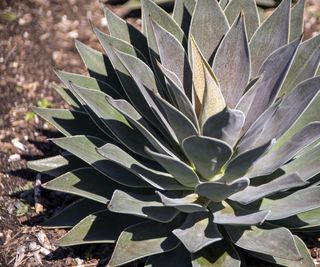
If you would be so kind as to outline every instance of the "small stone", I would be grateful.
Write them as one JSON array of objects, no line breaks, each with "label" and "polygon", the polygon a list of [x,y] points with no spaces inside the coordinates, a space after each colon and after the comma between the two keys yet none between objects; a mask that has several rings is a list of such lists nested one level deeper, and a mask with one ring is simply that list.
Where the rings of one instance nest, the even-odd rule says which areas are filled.
[{"label": "small stone", "polygon": [[15,162],[21,160],[21,158],[20,154],[13,154],[9,156],[8,162]]}]

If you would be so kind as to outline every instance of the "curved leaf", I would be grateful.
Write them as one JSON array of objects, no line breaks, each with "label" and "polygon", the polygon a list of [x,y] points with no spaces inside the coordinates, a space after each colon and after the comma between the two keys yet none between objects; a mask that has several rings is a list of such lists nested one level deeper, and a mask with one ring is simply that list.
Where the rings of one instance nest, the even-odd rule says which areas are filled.
[{"label": "curved leaf", "polygon": [[108,205],[108,209],[113,212],[118,213],[129,214],[153,220],[164,223],[167,223],[171,221],[178,215],[179,211],[171,207],[166,207],[159,201],[159,197],[155,195],[147,195],[128,193],[119,190],[115,190],[110,201]]},{"label": "curved leaf", "polygon": [[304,20],[303,22],[304,15],[304,10],[305,0],[299,0],[294,6],[291,10],[290,29],[290,36],[289,41],[292,41],[300,37],[303,32],[304,26],[303,28]]},{"label": "curved leaf", "polygon": [[232,148],[228,144],[217,139],[201,136],[192,136],[185,139],[182,144],[182,147],[185,153],[189,160],[193,165],[196,169],[196,171],[200,173],[202,177],[208,180],[210,179],[220,172],[223,165],[228,161],[232,154]]},{"label": "curved leaf", "polygon": [[198,251],[204,247],[223,239],[223,238],[218,229],[217,225],[212,223],[212,219],[209,213],[193,213],[188,215],[185,221],[179,228],[172,231],[174,235],[178,237],[179,239],[184,245],[190,253],[194,253]]},{"label": "curved leaf", "polygon": [[188,35],[192,16],[196,2],[196,0],[176,0],[174,6],[173,14],[173,18],[184,32],[187,37]]},{"label": "curved leaf", "polygon": [[190,34],[194,37],[195,41],[198,45],[200,50],[203,55],[205,59],[211,66],[215,52],[220,42],[229,29],[229,25],[227,20],[221,8],[216,0],[203,0],[201,1],[197,1],[191,22],[190,30]]},{"label": "curved leaf", "polygon": [[216,53],[212,67],[215,74],[219,82],[220,88],[225,100],[227,107],[234,108],[243,94],[249,81],[250,75],[250,56],[245,25],[245,20],[242,12],[235,21],[223,39]]}]

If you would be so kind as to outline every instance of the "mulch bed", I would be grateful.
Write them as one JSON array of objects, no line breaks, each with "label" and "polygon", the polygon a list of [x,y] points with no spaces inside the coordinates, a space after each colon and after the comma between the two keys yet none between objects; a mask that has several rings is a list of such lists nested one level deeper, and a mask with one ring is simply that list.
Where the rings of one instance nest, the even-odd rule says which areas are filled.
[{"label": "mulch bed", "polygon": [[[72,72],[84,74],[85,68],[74,46],[74,39],[78,39],[90,46],[97,49],[101,49],[91,29],[89,20],[106,32],[105,22],[98,0],[1,0],[0,5],[0,186],[0,266],[95,266],[99,264],[104,267],[113,248],[107,245],[81,246],[63,249],[54,247],[54,241],[64,234],[65,230],[46,230],[41,228],[41,223],[73,200],[72,196],[41,190],[41,204],[44,212],[35,208],[34,190],[36,179],[40,177],[26,168],[26,161],[58,154],[60,150],[49,142],[46,138],[61,136],[56,131],[30,112],[32,106],[59,107],[65,107],[65,104],[54,90],[53,85],[59,82],[54,73],[54,69],[61,69]],[[306,37],[313,35],[319,28],[320,8],[314,4],[319,0],[310,0],[308,7],[306,30]],[[320,248],[317,236],[303,236],[311,250],[314,258],[320,259]],[[120,8],[116,8],[117,14],[123,14],[127,11]],[[41,175],[41,179],[44,183],[49,178]]]}]

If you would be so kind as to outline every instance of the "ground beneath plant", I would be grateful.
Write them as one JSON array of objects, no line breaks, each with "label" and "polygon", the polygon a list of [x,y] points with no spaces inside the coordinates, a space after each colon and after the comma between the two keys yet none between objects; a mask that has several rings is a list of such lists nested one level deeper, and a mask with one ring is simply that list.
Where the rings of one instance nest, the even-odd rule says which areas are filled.
[{"label": "ground beneath plant", "polygon": [[[106,23],[103,17],[98,0],[0,0],[0,7],[0,267],[15,266],[104,266],[108,261],[112,248],[106,245],[92,246],[80,246],[69,248],[56,248],[53,243],[66,232],[60,229],[50,230],[41,229],[41,225],[47,218],[56,213],[73,200],[72,196],[46,191],[39,186],[49,178],[27,170],[26,165],[27,160],[36,159],[58,154],[59,149],[46,140],[51,137],[60,136],[48,124],[44,123],[36,116],[29,111],[32,106],[51,107],[65,107],[64,103],[54,90],[53,85],[59,82],[54,74],[54,69],[61,69],[77,73],[85,73],[85,69],[74,47],[74,39],[78,39],[96,49],[101,49],[94,35],[91,30],[90,21],[106,32]],[[305,37],[309,37],[320,31],[320,0],[310,0],[307,5]],[[303,236],[315,260],[320,262],[320,247],[317,235],[313,234],[308,236]],[[120,7],[112,7],[117,14],[126,15],[128,11]],[[128,19],[138,25],[140,20],[134,19]],[[250,266],[258,266],[254,261]]]}]

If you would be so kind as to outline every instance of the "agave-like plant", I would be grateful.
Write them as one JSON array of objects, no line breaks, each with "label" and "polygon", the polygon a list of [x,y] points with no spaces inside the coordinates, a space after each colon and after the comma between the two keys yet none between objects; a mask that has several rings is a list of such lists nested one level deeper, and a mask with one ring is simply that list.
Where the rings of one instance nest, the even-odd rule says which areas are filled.
[{"label": "agave-like plant", "polygon": [[107,9],[105,13],[110,35],[93,28],[107,55],[76,42],[76,46],[88,70],[90,77],[59,71],[57,75],[65,85],[56,88],[72,109],[35,109],[36,113],[53,125],[67,137],[51,140],[66,152],[58,156],[29,162],[29,168],[58,177],[46,183],[45,188],[74,194],[82,197],[46,223],[46,227],[74,227],[57,242],[61,246],[91,243],[116,243],[108,266],[119,266],[146,257],[145,266],[202,267],[212,266],[236,267],[244,263],[243,251],[262,260],[285,266],[315,266],[303,241],[291,232],[320,230],[320,149],[319,145],[320,131],[320,77],[316,77],[320,56],[320,35],[302,43],[302,30],[304,1],[300,0],[292,8],[290,0],[284,0],[267,20],[260,24],[255,0],[233,0],[223,9],[216,0],[176,0],[173,15],[169,15],[151,0],[142,0],[142,33]]}]

